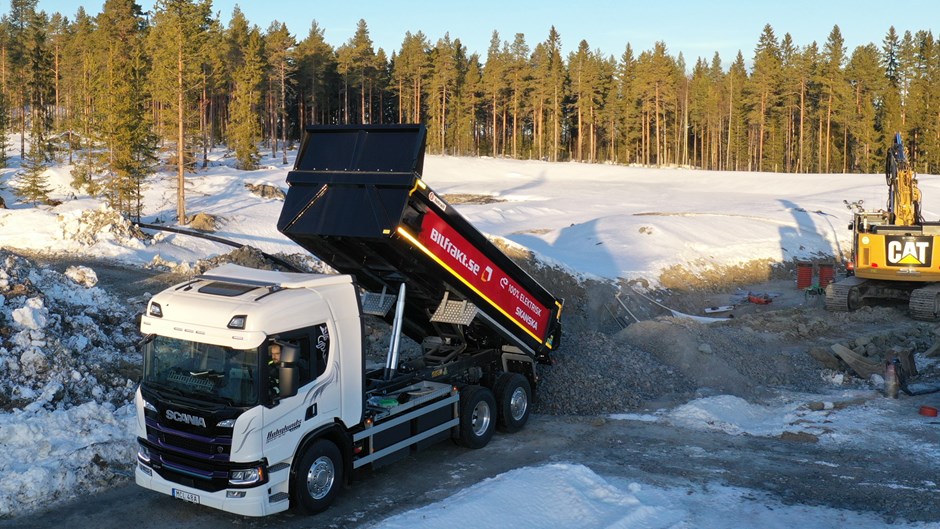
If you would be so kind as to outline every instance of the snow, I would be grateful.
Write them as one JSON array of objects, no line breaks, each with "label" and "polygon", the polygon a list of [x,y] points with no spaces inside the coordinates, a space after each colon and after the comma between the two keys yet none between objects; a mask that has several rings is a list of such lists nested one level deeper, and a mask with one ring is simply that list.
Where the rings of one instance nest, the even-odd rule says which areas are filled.
[{"label": "snow", "polygon": [[[865,200],[866,206],[878,208],[885,193],[882,175],[797,175],[721,172],[437,156],[426,157],[424,180],[439,194],[480,194],[498,199],[488,204],[460,204],[457,209],[485,234],[531,250],[543,260],[585,277],[643,279],[656,286],[660,272],[678,264],[699,271],[761,259],[776,261],[845,253],[850,243],[845,227],[852,217],[842,200]],[[135,383],[99,369],[123,359],[134,362],[132,308],[98,288],[94,269],[71,267],[64,275],[46,270],[26,270],[11,257],[0,269],[0,289],[32,285],[16,294],[0,295],[0,322],[11,326],[11,349],[0,348],[0,386],[7,401],[0,416],[0,517],[19,515],[107,486],[107,462],[133,464],[132,409],[128,404]],[[819,507],[784,505],[759,492],[715,485],[671,489],[599,475],[582,465],[555,464],[514,470],[479,483],[444,500],[382,521],[376,527],[413,529],[462,525],[470,518],[480,527],[554,528],[625,527],[652,528],[719,527],[883,527],[884,521],[873,516]],[[71,190],[70,166],[59,165],[49,170],[50,185],[61,205],[34,207],[17,202],[6,184],[0,194],[10,209],[0,211],[0,248],[112,259],[139,266],[191,266],[196,260],[231,251],[227,246],[178,234],[159,233],[148,239],[138,238],[127,221],[99,201]],[[859,397],[842,393],[815,412],[806,405],[820,396],[788,396],[777,405],[756,405],[728,395],[701,398],[673,409],[647,414],[614,416],[616,420],[660,421],[680,427],[723,431],[730,435],[778,436],[788,430],[818,435],[820,442],[905,446],[905,431],[925,428],[915,411],[900,418],[897,401],[874,399],[863,405],[842,407],[831,404]],[[207,212],[220,218],[217,236],[249,244],[271,254],[303,253],[275,229],[282,201],[253,195],[245,184],[268,184],[286,189],[287,166],[266,157],[266,167],[254,172],[235,171],[231,160],[217,155],[208,168],[187,177],[187,213]],[[144,192],[144,222],[173,224],[175,213],[175,176],[160,172]],[[940,196],[940,180],[921,174],[920,186],[926,196]],[[102,337],[101,322],[109,318],[130,323],[112,336]],[[914,442],[916,456],[938,457],[937,447]],[[1,169],[0,183],[15,181],[15,169]],[[875,439],[872,430],[893,431],[894,440]],[[940,211],[924,210],[925,217],[940,218]],[[535,501],[532,509],[512,508]]]},{"label": "snow", "polygon": [[[517,469],[483,481],[442,501],[389,518],[372,527],[379,529],[426,529],[463,526],[470,519],[478,527],[511,527],[515,529],[583,529],[622,528],[638,529],[747,528],[788,529],[792,527],[849,527],[864,529],[885,528],[885,521],[877,516],[830,508],[783,504],[768,495],[751,490],[717,485],[666,488],[626,481],[618,478],[605,479],[583,465],[567,464],[551,464],[543,466]],[[900,529],[928,528],[934,524],[894,522],[891,526]]]}]

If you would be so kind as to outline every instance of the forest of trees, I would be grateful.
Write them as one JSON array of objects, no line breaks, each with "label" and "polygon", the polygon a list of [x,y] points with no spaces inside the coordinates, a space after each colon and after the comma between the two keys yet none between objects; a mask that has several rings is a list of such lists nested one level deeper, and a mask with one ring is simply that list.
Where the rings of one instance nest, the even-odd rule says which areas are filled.
[{"label": "forest of trees", "polygon": [[185,175],[207,165],[210,148],[226,145],[242,170],[257,168],[262,149],[286,163],[288,149],[298,141],[304,127],[311,124],[424,123],[428,128],[428,150],[437,153],[655,166],[676,165],[719,170],[786,172],[880,172],[895,131],[901,132],[919,172],[940,172],[940,42],[927,30],[899,33],[891,26],[880,41],[848,50],[837,25],[822,43],[796,44],[788,33],[779,38],[769,24],[761,30],[748,67],[741,51],[729,62],[718,54],[689,63],[659,41],[649,50],[634,50],[627,42],[620,57],[606,55],[581,39],[572,51],[564,51],[561,35],[552,26],[544,39],[531,45],[521,32],[506,40],[494,30],[485,57],[468,51],[459,39],[447,35],[432,43],[422,31],[404,34],[399,50],[374,49],[365,19],[346,43],[334,48],[324,38],[325,29],[312,20],[308,35],[292,35],[281,21],[263,29],[252,24],[236,7],[225,26],[209,0],[158,0],[147,14],[132,0],[105,0],[98,16],[38,12],[36,0],[10,0],[10,11],[0,19],[0,142],[19,137],[19,146],[0,145],[0,164],[6,165],[6,147],[18,148],[22,161],[17,192],[25,201],[42,202],[49,193],[42,173],[55,159],[73,164],[73,186],[101,198],[126,215],[139,215],[141,188],[156,168],[172,166],[178,178],[178,218],[185,222]]}]

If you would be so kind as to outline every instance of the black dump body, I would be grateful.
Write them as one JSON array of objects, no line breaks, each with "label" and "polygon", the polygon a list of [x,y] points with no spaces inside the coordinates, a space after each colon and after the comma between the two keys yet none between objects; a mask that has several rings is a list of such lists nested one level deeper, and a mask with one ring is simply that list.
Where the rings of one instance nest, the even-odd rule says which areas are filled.
[{"label": "black dump body", "polygon": [[438,334],[430,319],[447,292],[449,301],[469,301],[480,311],[465,331],[467,343],[479,347],[494,347],[502,343],[514,345],[541,362],[548,362],[550,350],[559,347],[561,300],[550,294],[421,181],[425,146],[426,128],[422,125],[387,126],[308,126],[294,169],[288,175],[289,190],[278,223],[278,230],[339,272],[354,275],[360,285],[369,291],[396,294],[402,281],[407,289],[403,332],[417,342]]}]

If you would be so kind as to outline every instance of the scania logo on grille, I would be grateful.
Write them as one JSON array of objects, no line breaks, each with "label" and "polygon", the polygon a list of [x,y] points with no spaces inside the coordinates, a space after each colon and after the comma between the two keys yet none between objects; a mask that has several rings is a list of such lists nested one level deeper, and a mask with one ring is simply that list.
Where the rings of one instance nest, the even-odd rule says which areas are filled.
[{"label": "scania logo on grille", "polygon": [[195,426],[199,426],[206,429],[206,423],[204,418],[202,417],[195,416],[168,409],[165,414],[167,419],[188,424]]}]

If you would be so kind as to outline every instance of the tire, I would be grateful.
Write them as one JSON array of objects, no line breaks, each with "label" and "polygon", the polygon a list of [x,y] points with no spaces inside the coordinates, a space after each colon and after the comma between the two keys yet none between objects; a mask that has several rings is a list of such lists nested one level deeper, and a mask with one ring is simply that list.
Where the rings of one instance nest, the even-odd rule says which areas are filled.
[{"label": "tire", "polygon": [[516,432],[523,428],[528,420],[530,412],[532,395],[530,383],[526,377],[518,373],[503,373],[497,380],[495,387],[495,396],[497,404],[498,416],[497,426],[501,431],[511,433]]},{"label": "tire", "polygon": [[344,464],[340,450],[334,443],[326,439],[318,439],[308,447],[301,459],[292,480],[292,492],[295,503],[299,509],[309,514],[315,514],[326,510],[334,501],[343,483]]},{"label": "tire", "polygon": [[494,434],[496,422],[496,402],[492,392],[487,388],[476,385],[471,385],[462,389],[460,393],[459,408],[460,412],[458,444],[466,447],[476,449],[486,446]]}]

